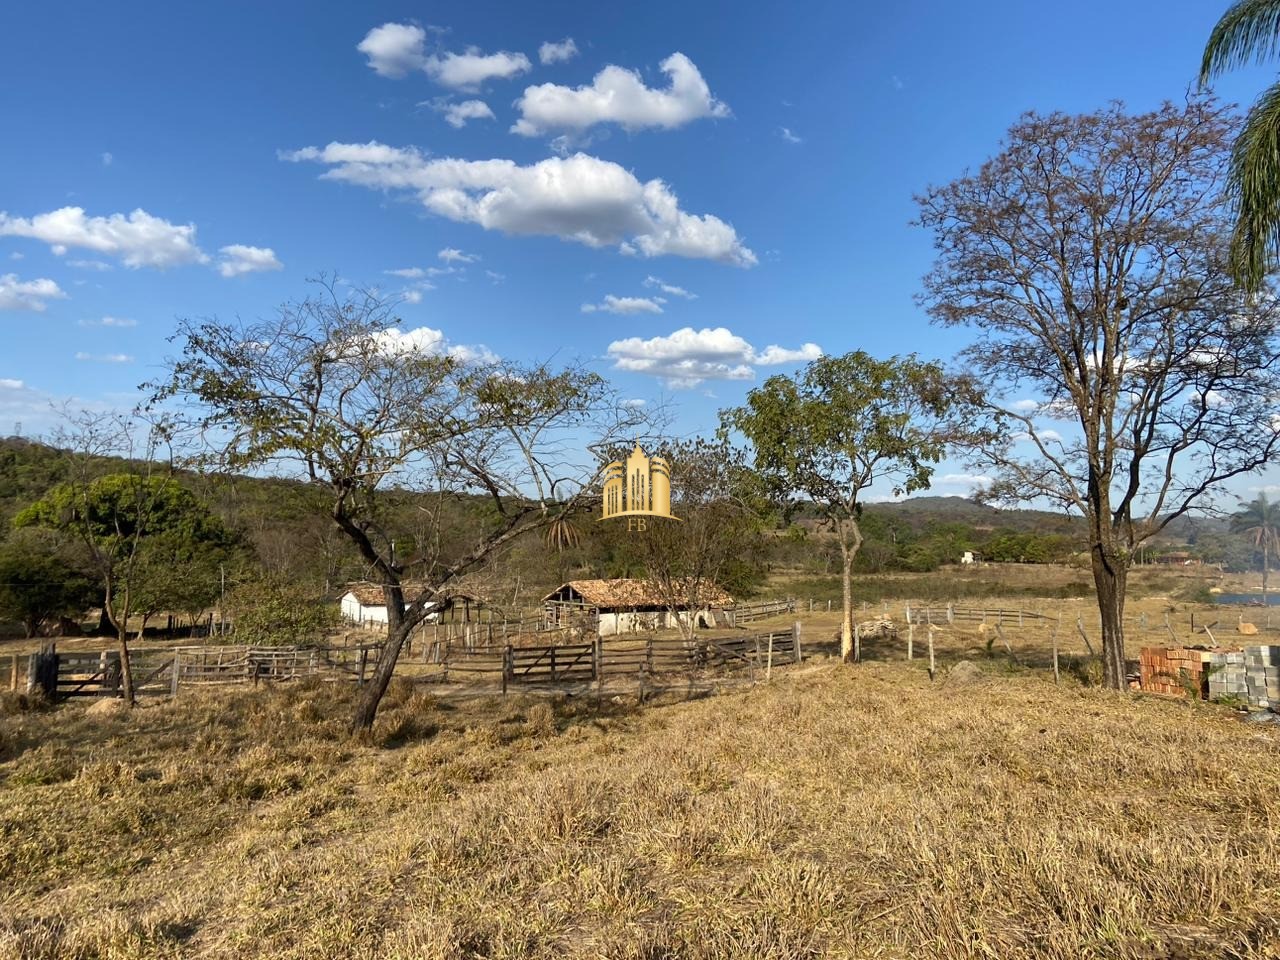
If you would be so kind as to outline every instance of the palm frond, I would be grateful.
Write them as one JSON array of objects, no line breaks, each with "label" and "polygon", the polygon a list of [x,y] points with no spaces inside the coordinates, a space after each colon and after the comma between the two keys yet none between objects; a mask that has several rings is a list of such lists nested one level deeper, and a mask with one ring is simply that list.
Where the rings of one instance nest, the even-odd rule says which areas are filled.
[{"label": "palm frond", "polygon": [[1273,57],[1280,48],[1280,0],[1239,0],[1223,16],[1214,28],[1203,54],[1199,81],[1203,85],[1214,76],[1252,61],[1260,62]]},{"label": "palm frond", "polygon": [[1231,269],[1236,282],[1248,292],[1257,292],[1280,255],[1280,82],[1266,90],[1250,110],[1233,149],[1226,190],[1235,208],[1237,223],[1231,240]]}]

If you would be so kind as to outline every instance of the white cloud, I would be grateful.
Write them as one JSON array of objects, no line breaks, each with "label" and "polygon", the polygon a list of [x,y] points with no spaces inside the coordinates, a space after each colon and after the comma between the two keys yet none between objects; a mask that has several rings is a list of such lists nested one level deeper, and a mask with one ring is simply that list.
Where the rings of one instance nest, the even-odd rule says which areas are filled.
[{"label": "white cloud", "polygon": [[110,166],[113,161],[113,154],[109,152],[103,152],[101,155],[101,161],[104,166]]},{"label": "white cloud", "polygon": [[417,267],[404,268],[384,271],[386,274],[407,279],[418,279],[425,276],[425,271]]},{"label": "white cloud", "polygon": [[273,249],[235,244],[220,248],[222,258],[218,265],[219,273],[224,277],[233,277],[254,272],[283,270],[283,265],[277,258]]},{"label": "white cloud", "polygon": [[972,488],[987,486],[992,483],[992,478],[986,475],[955,473],[942,475],[933,482],[937,485],[961,486]]},{"label": "white cloud", "polygon": [[691,300],[697,299],[698,295],[678,286],[667,283],[660,278],[652,276],[647,276],[643,282],[643,286],[650,288],[657,288],[662,292],[669,295]]},{"label": "white cloud", "polygon": [[495,284],[500,284],[504,282],[506,278],[504,274],[491,270],[486,270],[485,272],[488,278]]},{"label": "white cloud", "polygon": [[471,161],[449,158],[429,159],[415,148],[395,148],[373,142],[365,144],[331,143],[324,148],[312,146],[281,154],[282,160],[318,162],[330,166],[322,177],[382,190],[412,190],[428,210],[449,219],[517,235],[550,235],[595,247],[617,245],[622,252],[649,257],[668,255],[710,259],[746,267],[757,263],[755,254],[744,246],[732,226],[712,215],[693,215],[680,210],[677,197],[661,179],[643,183],[619,164],[580,153],[567,157],[552,157],[524,167],[505,159]]},{"label": "white cloud", "polygon": [[369,66],[379,75],[387,77],[401,77],[411,71],[425,68],[426,59],[424,47],[426,33],[422,28],[407,24],[387,23],[370,30],[363,40],[357,46],[357,50],[367,56]]},{"label": "white cloud", "polygon": [[426,327],[404,330],[397,327],[389,327],[377,334],[376,338],[386,352],[396,354],[416,352],[434,356],[448,355],[463,362],[474,362],[491,363],[498,361],[499,357],[483,345],[471,346],[451,343],[441,331]]},{"label": "white cloud", "polygon": [[661,69],[671,80],[666,90],[648,88],[638,73],[615,65],[608,65],[596,75],[591,85],[572,88],[550,83],[527,87],[517,104],[522,116],[511,128],[512,132],[526,136],[538,136],[557,131],[580,132],[600,123],[615,123],[629,130],[655,127],[672,129],[702,118],[730,116],[729,106],[713,97],[705,80],[690,59],[677,51],[661,63]]},{"label": "white cloud", "polygon": [[421,302],[423,298],[422,290],[418,288],[408,288],[400,293],[400,299],[404,302],[412,304],[417,304]]},{"label": "white cloud", "polygon": [[368,58],[368,65],[381,76],[396,78],[421,70],[438,83],[456,89],[475,89],[489,79],[507,78],[530,70],[532,65],[524,54],[504,51],[486,55],[473,46],[463,53],[427,54],[426,49],[426,31],[412,24],[386,23],[369,31],[356,48]]},{"label": "white cloud", "polygon": [[78,269],[90,270],[101,272],[109,271],[113,269],[112,265],[101,260],[89,259],[72,259],[67,261],[68,265]]},{"label": "white cloud", "polygon": [[531,63],[526,55],[502,51],[491,54],[484,54],[475,48],[470,48],[463,54],[449,52],[441,56],[432,56],[428,58],[424,68],[430,77],[443,86],[461,90],[474,90],[490,79],[506,79],[531,70]]},{"label": "white cloud", "polygon": [[760,352],[743,338],[722,327],[697,330],[687,327],[666,336],[646,339],[635,337],[613,342],[608,346],[608,355],[615,360],[615,369],[648,374],[662,378],[672,389],[692,388],[709,379],[728,380],[749,380],[754,378],[756,366],[813,360],[822,355],[821,347],[809,342],[793,351],[772,344]]},{"label": "white cloud", "polygon": [[579,52],[575,42],[571,36],[559,42],[543,42],[539,48],[539,60],[544,65],[567,61],[576,56]]},{"label": "white cloud", "polygon": [[0,389],[13,390],[20,390],[24,388],[24,381],[18,379],[0,378]]},{"label": "white cloud", "polygon": [[24,254],[18,251],[12,251],[9,256],[10,260],[19,261],[25,259]]},{"label": "white cloud", "polygon": [[152,267],[163,268],[190,263],[206,263],[208,259],[195,242],[196,227],[192,224],[177,225],[138,209],[127,216],[117,213],[107,217],[87,217],[81,207],[64,207],[32,218],[12,217],[0,211],[0,235],[29,237],[48,243],[55,254],[62,255],[72,246],[118,257],[129,267]]},{"label": "white cloud", "polygon": [[449,263],[473,263],[481,259],[478,255],[468,254],[456,248],[444,248],[439,251],[437,255],[439,259]]},{"label": "white cloud", "polygon": [[794,144],[799,144],[804,142],[802,138],[795,134],[788,128],[784,126],[779,128],[779,136],[786,142]]},{"label": "white cloud", "polygon": [[1010,405],[1010,409],[1016,412],[1025,413],[1033,411],[1039,408],[1040,402],[1033,399],[1021,399],[1014,402]]},{"label": "white cloud", "polygon": [[88,361],[117,364],[132,363],[135,358],[127,354],[115,353],[100,355],[93,355],[86,352],[76,352],[75,359],[79,361]]},{"label": "white cloud", "polygon": [[16,274],[0,275],[0,310],[27,310],[41,312],[46,309],[46,301],[53,299],[65,299],[67,295],[54,280],[46,278],[24,281],[20,280]]},{"label": "white cloud", "polygon": [[647,404],[647,400],[640,398],[633,398],[623,401],[622,406],[628,408],[644,408]]},{"label": "white cloud", "polygon": [[440,104],[439,109],[443,112],[446,122],[458,129],[464,127],[469,120],[480,119],[496,119],[490,107],[483,101],[473,99],[456,103],[448,102]]},{"label": "white cloud", "polygon": [[620,297],[610,294],[605,296],[603,302],[599,304],[590,304],[584,303],[580,310],[585,313],[590,313],[598,311],[625,315],[642,313],[659,314],[663,312],[661,305],[654,298]]},{"label": "white cloud", "polygon": [[132,328],[137,326],[137,321],[130,318],[124,318],[107,315],[97,320],[84,319],[79,322],[80,327]]}]

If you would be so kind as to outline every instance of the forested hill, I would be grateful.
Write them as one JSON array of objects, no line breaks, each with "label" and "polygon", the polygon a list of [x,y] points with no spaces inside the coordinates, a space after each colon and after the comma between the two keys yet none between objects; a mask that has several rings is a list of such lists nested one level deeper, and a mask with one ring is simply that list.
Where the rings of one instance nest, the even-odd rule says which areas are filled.
[{"label": "forested hill", "polygon": [[[921,496],[894,503],[868,504],[863,521],[865,543],[857,561],[862,571],[893,569],[926,570],[957,561],[971,549],[987,559],[1033,562],[1062,561],[1078,556],[1084,539],[1080,519],[1048,511],[1000,509],[961,497]],[[211,477],[180,471],[177,479],[203,499],[250,546],[254,571],[277,575],[329,596],[344,583],[368,575],[354,550],[326,515],[322,492],[299,482],[249,476]],[[547,562],[547,549],[539,537],[520,545],[504,560],[504,576],[536,590],[558,578],[639,575],[627,545],[591,523],[583,522],[580,545],[556,555],[555,570]],[[66,452],[34,441],[11,437],[0,441],[0,542],[12,536],[10,522],[15,513],[69,476],[71,459]],[[769,536],[748,550],[736,589],[745,593],[770,568],[827,567],[830,545],[823,536],[802,536],[800,528],[816,532],[816,516],[802,507],[794,513],[795,536]],[[1152,547],[1170,549],[1190,543],[1210,561],[1221,562],[1237,538],[1227,537],[1223,521],[1181,520]],[[392,492],[386,500],[385,530],[408,547],[417,535],[414,493]],[[464,541],[485,519],[487,502],[479,497],[459,497],[449,503],[448,535]],[[128,469],[125,460],[103,458],[94,464],[95,472],[108,473]]]}]

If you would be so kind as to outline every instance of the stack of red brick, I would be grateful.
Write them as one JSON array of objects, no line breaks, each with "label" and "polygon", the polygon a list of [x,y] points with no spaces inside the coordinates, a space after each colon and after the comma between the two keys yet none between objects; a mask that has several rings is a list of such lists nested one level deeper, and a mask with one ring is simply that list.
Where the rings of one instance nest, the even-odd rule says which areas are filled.
[{"label": "stack of red brick", "polygon": [[1184,648],[1170,648],[1148,647],[1140,651],[1141,690],[1148,692],[1184,697],[1194,690],[1198,699],[1207,699],[1209,672],[1213,651]]}]

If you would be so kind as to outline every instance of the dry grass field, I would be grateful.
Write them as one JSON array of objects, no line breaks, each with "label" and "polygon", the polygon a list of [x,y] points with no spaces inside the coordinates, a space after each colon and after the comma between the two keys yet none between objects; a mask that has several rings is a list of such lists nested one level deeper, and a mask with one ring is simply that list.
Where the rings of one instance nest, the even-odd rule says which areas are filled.
[{"label": "dry grass field", "polygon": [[342,735],[351,691],[338,685],[298,685],[149,702],[130,716],[89,714],[79,705],[0,717],[0,956],[8,958],[899,957],[903,958],[1280,957],[1280,727],[1244,723],[1222,708],[1100,691],[995,658],[981,660],[984,678],[968,684],[899,660],[848,667],[823,659],[775,673],[769,684],[661,707],[510,697],[446,703],[397,680],[370,744],[352,744]]}]

